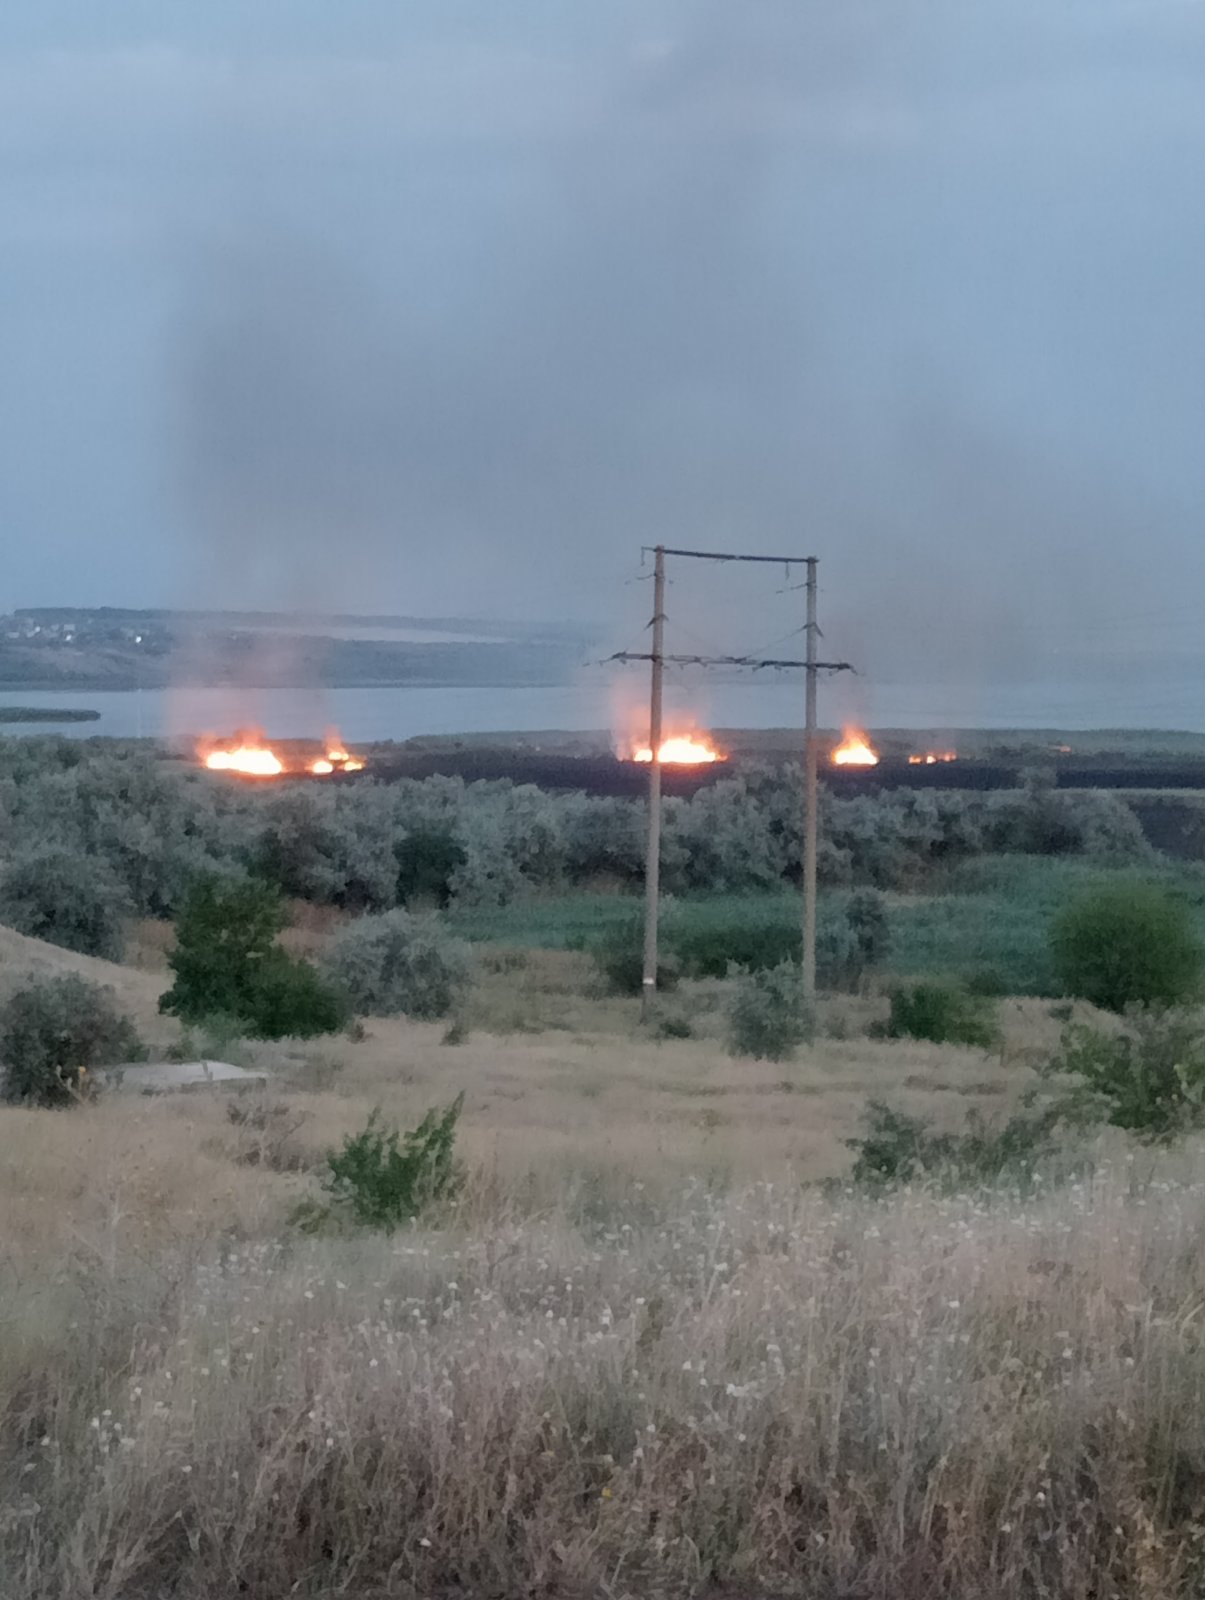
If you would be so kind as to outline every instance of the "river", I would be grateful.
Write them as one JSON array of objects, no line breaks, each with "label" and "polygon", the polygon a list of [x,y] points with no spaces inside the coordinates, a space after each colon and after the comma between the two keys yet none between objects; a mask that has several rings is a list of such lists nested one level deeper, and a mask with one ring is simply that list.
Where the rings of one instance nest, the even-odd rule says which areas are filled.
[{"label": "river", "polygon": [[[636,725],[645,689],[644,675],[633,672],[616,685],[600,680],[561,687],[505,688],[189,689],[106,692],[16,691],[0,693],[0,705],[47,709],[84,708],[99,710],[100,720],[77,724],[23,723],[0,726],[5,735],[61,733],[69,737],[163,737],[229,733],[241,726],[258,725],[271,737],[319,737],[327,726],[336,726],[347,741],[362,743],[443,734],[561,730],[580,733]],[[1205,729],[1205,690],[1195,672],[1120,695],[1095,682],[1033,683],[981,688],[957,684],[868,686],[863,680],[843,677],[821,683],[820,720],[825,727],[852,721],[876,727],[935,728],[1154,728]],[[692,682],[667,685],[667,719],[684,718],[704,727],[763,728],[799,726],[802,720],[803,692],[799,678],[765,677],[733,683],[693,677]]]}]

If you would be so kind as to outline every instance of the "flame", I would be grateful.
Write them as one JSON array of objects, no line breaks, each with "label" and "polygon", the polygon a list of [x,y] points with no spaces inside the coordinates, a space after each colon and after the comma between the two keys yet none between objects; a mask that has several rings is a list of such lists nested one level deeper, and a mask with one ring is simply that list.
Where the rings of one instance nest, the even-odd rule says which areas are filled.
[{"label": "flame", "polygon": [[[709,745],[690,735],[676,735],[663,740],[659,748],[658,756],[659,764],[684,765],[706,764],[724,760],[727,758]],[[632,752],[631,759],[638,762],[652,763],[652,749],[647,745],[636,747]]]},{"label": "flame", "polygon": [[198,756],[208,770],[230,772],[249,777],[272,777],[287,773],[326,776],[336,772],[356,772],[364,769],[365,761],[349,753],[335,731],[329,730],[325,742],[325,754],[314,758],[287,758],[271,748],[260,729],[245,729],[237,731],[227,743],[198,750]]},{"label": "flame", "polygon": [[264,741],[260,730],[242,730],[234,736],[238,742],[232,747],[221,747],[210,750],[204,757],[204,764],[209,770],[234,772],[251,777],[270,777],[279,775],[285,770],[283,762]]},{"label": "flame", "polygon": [[910,765],[929,765],[952,762],[958,759],[957,752],[950,750],[935,752],[931,751],[909,755],[908,761]]},{"label": "flame", "polygon": [[832,751],[832,762],[836,765],[874,766],[878,764],[879,757],[870,744],[867,736],[863,731],[847,727],[843,732],[842,742]]}]

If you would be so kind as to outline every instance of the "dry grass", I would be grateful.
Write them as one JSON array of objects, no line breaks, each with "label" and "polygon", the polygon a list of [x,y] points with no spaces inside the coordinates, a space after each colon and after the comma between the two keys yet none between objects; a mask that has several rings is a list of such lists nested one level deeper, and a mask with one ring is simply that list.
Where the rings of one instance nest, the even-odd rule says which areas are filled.
[{"label": "dry grass", "polygon": [[[1041,1002],[1007,1002],[1001,1054],[865,1037],[882,1004],[873,997],[828,1002],[822,1039],[786,1066],[730,1059],[719,1038],[718,987],[700,984],[674,999],[701,1037],[657,1043],[639,1031],[635,1003],[597,993],[578,956],[495,957],[478,985],[467,1042],[446,1046],[442,1026],[371,1020],[363,1039],[239,1047],[273,1073],[270,1087],[243,1098],[116,1094],[67,1114],[0,1109],[0,1555],[4,1600],[189,1600],[224,1595],[647,1594],[778,1591],[819,1600],[1154,1600],[1205,1593],[1205,1151],[1175,1162],[1114,1156],[1094,1179],[1041,1198],[894,1196],[882,1203],[804,1185],[845,1170],[848,1139],[872,1095],[953,1128],[971,1106],[1008,1113],[1061,1026]],[[461,1144],[472,1178],[457,1208],[427,1230],[313,1241],[287,1223],[323,1152],[378,1106],[405,1125],[463,1089],[468,1099]],[[164,976],[73,957],[0,931],[8,985],[31,971],[72,969],[112,983],[153,1041],[176,1032],[154,1009]]]},{"label": "dry grass", "polygon": [[[62,1278],[40,1309],[52,1338],[6,1340],[1,1364],[0,1555],[11,1600],[181,1596],[479,1593],[672,1594],[715,1583],[745,1595],[764,1585],[802,1597],[910,1600],[924,1595],[1157,1600],[1199,1594],[1205,1581],[1205,1255],[1205,1188],[1198,1165],[1140,1186],[1125,1166],[1044,1200],[942,1201],[914,1193],[881,1205],[760,1185],[719,1196],[688,1185],[662,1208],[634,1189],[605,1225],[584,1233],[559,1214],[525,1219],[504,1210],[389,1239],[233,1245],[201,1255],[181,1248],[142,1265],[117,1238]],[[27,1291],[5,1305],[38,1311]]]}]

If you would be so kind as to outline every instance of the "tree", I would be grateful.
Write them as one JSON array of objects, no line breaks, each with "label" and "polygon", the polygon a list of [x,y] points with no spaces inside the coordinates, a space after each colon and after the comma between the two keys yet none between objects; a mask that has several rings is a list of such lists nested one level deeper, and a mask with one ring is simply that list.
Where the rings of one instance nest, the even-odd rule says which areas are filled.
[{"label": "tree", "polygon": [[1064,992],[1119,1013],[1131,1005],[1175,1005],[1195,997],[1200,985],[1203,957],[1186,904],[1153,883],[1136,882],[1104,886],[1070,903],[1055,919],[1050,934],[1053,963]]},{"label": "tree", "polygon": [[176,947],[168,959],[176,980],[160,1001],[160,1009],[190,1022],[216,1015],[250,1016],[254,1009],[254,995],[260,971],[286,921],[279,895],[268,884],[252,879],[222,881],[213,875],[195,881],[176,925]]}]

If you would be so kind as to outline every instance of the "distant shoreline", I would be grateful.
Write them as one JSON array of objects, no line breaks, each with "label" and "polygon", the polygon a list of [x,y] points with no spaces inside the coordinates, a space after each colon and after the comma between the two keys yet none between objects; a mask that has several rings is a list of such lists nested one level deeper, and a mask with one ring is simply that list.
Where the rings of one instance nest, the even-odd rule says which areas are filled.
[{"label": "distant shoreline", "polygon": [[93,709],[75,708],[43,708],[20,706],[0,706],[0,724],[51,723],[81,723],[101,720],[101,712]]}]

